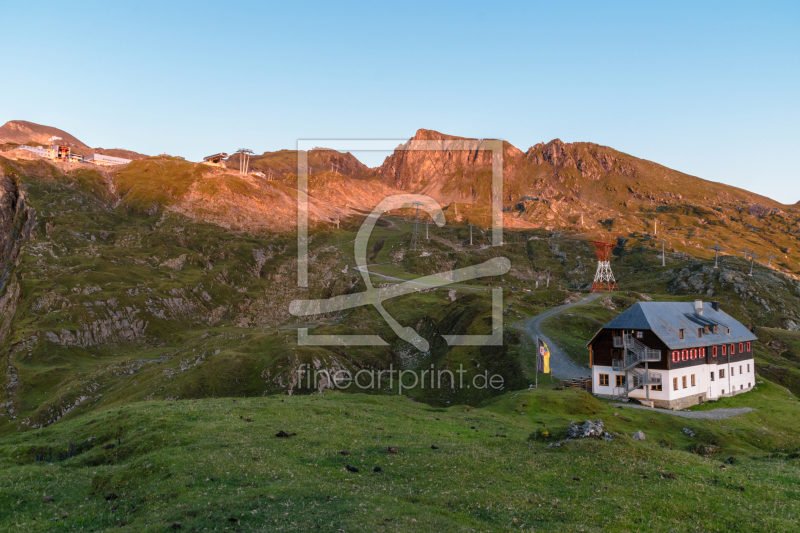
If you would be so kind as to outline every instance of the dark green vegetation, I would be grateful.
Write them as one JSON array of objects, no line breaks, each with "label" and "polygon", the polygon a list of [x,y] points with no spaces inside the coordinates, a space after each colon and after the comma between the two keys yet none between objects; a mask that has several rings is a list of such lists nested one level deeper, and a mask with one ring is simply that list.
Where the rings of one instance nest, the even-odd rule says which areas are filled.
[{"label": "dark green vegetation", "polygon": [[[0,522],[10,531],[165,531],[178,521],[184,530],[297,531],[509,531],[796,531],[800,474],[797,401],[783,389],[765,382],[752,392],[725,400],[732,405],[754,405],[758,411],[724,421],[695,421],[639,410],[611,407],[578,390],[509,393],[479,408],[464,407],[436,408],[404,398],[327,393],[313,396],[144,402],[115,407],[0,440]],[[561,438],[569,421],[602,418],[615,439],[570,441],[559,448],[546,447]],[[648,436],[645,442],[632,441],[629,435],[640,429]],[[698,435],[691,439],[681,430],[689,427]],[[298,435],[287,438],[274,437],[280,431]]]}]

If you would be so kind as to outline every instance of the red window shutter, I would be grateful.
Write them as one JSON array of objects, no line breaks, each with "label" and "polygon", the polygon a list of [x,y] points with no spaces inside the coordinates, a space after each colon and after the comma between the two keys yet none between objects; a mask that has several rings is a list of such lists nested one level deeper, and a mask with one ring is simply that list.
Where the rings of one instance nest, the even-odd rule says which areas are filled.
[{"label": "red window shutter", "polygon": [[705,348],[701,348],[700,351],[700,357],[705,357],[706,355],[706,350]]},{"label": "red window shutter", "polygon": [[679,352],[677,351],[673,351],[672,354],[672,362],[678,362],[679,360]]}]

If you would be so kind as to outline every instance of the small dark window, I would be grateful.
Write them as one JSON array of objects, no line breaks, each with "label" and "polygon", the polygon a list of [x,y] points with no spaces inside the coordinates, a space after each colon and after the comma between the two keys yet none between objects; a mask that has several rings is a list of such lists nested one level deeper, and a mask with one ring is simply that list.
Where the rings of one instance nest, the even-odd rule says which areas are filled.
[{"label": "small dark window", "polygon": [[710,379],[711,381],[715,381],[715,374],[712,370],[712,372],[710,372]]},{"label": "small dark window", "polygon": [[679,332],[679,339],[683,339],[685,338],[684,329],[680,329]]},{"label": "small dark window", "polygon": [[720,369],[719,373],[719,377],[722,379],[726,378],[725,377],[725,371],[724,369]]}]

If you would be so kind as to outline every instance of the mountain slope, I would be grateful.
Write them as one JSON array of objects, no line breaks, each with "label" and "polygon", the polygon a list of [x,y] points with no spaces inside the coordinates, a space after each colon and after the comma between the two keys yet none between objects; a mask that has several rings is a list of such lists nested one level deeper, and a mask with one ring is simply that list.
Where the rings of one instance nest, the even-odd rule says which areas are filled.
[{"label": "mountain slope", "polygon": [[14,120],[8,122],[0,128],[0,145],[9,143],[18,144],[35,143],[44,145],[49,144],[48,139],[54,136],[62,138],[58,143],[72,147],[72,153],[86,156],[95,153],[135,160],[147,158],[149,156],[129,150],[114,148],[116,149],[91,148],[70,134],[57,128],[36,124],[31,122]]},{"label": "mountain slope", "polygon": [[9,143],[24,144],[29,142],[33,142],[41,144],[48,144],[48,139],[53,136],[61,137],[61,143],[70,146],[81,149],[90,149],[88,146],[70,134],[57,128],[52,127],[19,120],[14,120],[5,123],[0,129],[0,143]]}]

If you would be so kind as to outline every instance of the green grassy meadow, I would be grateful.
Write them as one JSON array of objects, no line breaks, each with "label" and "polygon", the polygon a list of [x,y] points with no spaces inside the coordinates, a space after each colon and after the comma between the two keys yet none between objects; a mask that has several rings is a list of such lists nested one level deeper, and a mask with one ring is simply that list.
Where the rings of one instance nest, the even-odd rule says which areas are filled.
[{"label": "green grassy meadow", "polygon": [[[401,397],[370,396],[329,392],[310,396],[144,402],[132,403],[0,440],[0,521],[6,531],[168,531],[176,521],[189,531],[506,531],[796,531],[800,490],[798,402],[783,389],[764,381],[757,390],[728,400],[732,405],[755,404],[759,410],[728,421],[698,421],[604,404],[581,391],[545,389],[508,393],[477,408],[465,406],[438,408]],[[560,440],[569,421],[602,418],[615,437],[610,443],[598,440],[569,441],[549,449],[547,444]],[[715,444],[720,450],[709,457],[691,452],[699,444]],[[631,441],[630,435],[641,428],[649,440]],[[698,436],[690,439],[681,428],[690,427]],[[280,430],[297,436],[276,438]],[[358,468],[358,472],[346,471],[345,464]]]}]

